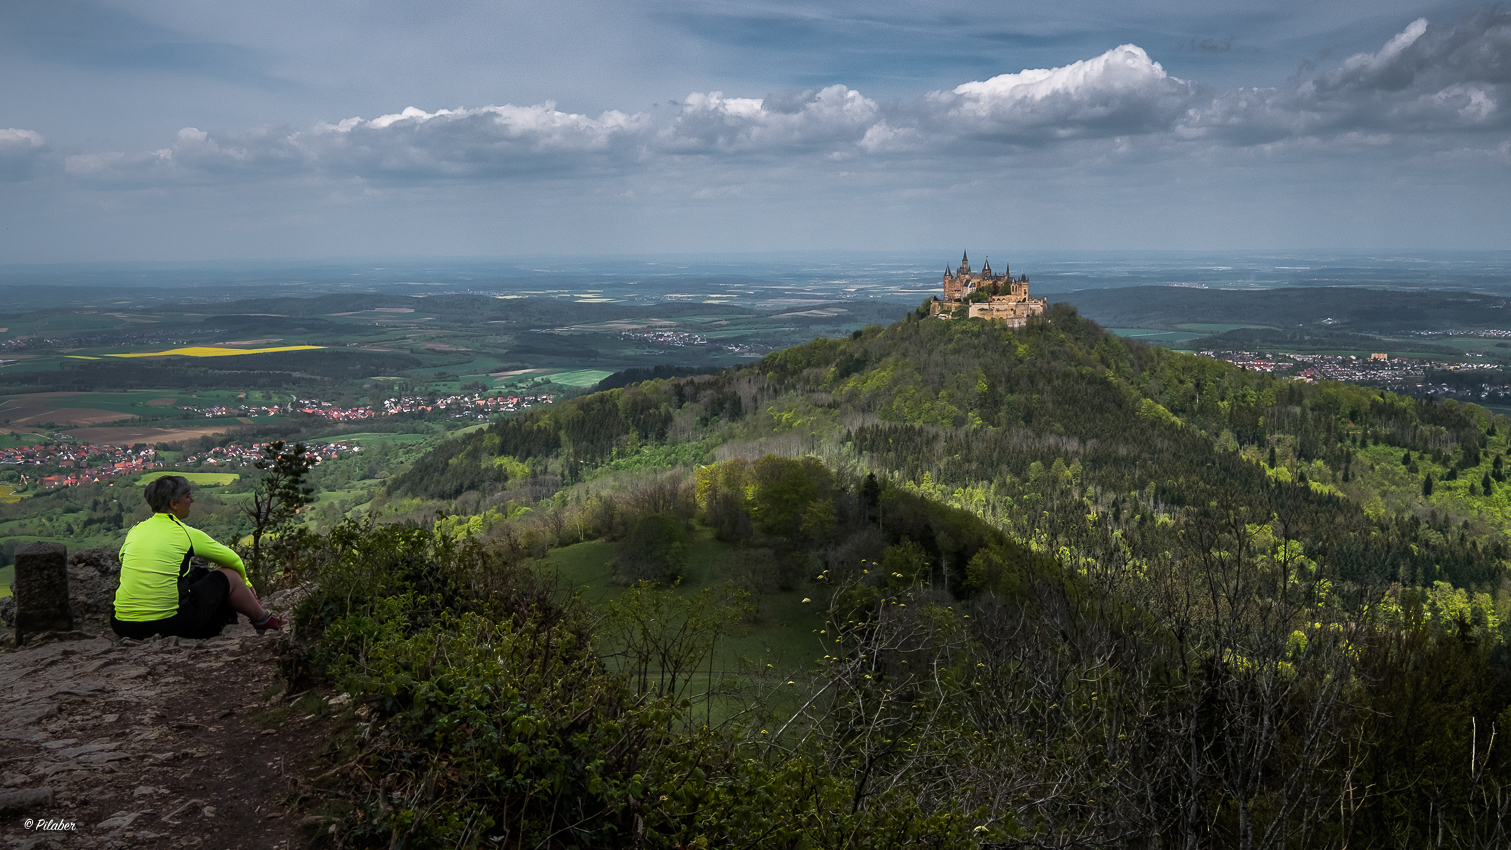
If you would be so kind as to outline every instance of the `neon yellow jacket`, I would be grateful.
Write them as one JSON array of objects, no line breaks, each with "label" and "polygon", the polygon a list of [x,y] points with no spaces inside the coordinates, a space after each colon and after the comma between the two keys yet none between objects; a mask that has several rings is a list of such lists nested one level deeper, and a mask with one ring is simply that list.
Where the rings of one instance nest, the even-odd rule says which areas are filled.
[{"label": "neon yellow jacket", "polygon": [[222,566],[234,569],[246,581],[246,572],[242,559],[233,551],[197,529],[185,525],[170,513],[157,513],[130,529],[120,551],[121,570],[120,583],[114,600],[115,616],[122,621],[140,622],[161,620],[174,616],[178,609],[177,581],[183,559],[192,544],[194,555]]}]

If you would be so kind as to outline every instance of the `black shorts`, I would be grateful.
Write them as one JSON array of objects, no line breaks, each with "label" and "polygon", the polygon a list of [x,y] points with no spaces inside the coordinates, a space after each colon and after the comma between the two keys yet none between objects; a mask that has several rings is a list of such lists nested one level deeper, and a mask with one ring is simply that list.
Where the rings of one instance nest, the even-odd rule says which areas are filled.
[{"label": "black shorts", "polygon": [[158,635],[200,639],[218,636],[227,624],[234,621],[235,613],[229,601],[230,586],[228,577],[217,569],[191,586],[188,604],[171,617],[152,621],[123,621],[112,615],[112,628],[119,637],[143,640]]}]

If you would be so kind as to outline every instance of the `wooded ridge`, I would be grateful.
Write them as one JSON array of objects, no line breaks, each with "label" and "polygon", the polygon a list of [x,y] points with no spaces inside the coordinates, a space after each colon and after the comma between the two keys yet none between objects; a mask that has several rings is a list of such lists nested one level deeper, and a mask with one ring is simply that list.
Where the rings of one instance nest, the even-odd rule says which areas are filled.
[{"label": "wooded ridge", "polygon": [[[352,784],[345,840],[353,845],[452,846],[713,846],[1503,847],[1511,810],[1511,762],[1500,739],[1509,725],[1506,422],[1475,406],[1419,401],[1351,385],[1286,381],[1114,337],[1062,304],[1016,332],[986,321],[905,320],[787,349],[742,369],[639,383],[535,410],[441,444],[395,479],[374,515],[414,519],[440,505],[454,510],[423,525],[353,525],[285,541],[294,569],[321,576],[321,591],[302,608],[288,666],[295,682],[326,678],[351,691],[378,735],[349,755],[365,780]],[[813,664],[799,672],[715,667],[718,645],[784,593],[820,608]],[[598,613],[553,587],[538,557],[595,539],[616,546],[615,575],[628,590]],[[722,582],[681,590],[690,544],[709,536]]]}]

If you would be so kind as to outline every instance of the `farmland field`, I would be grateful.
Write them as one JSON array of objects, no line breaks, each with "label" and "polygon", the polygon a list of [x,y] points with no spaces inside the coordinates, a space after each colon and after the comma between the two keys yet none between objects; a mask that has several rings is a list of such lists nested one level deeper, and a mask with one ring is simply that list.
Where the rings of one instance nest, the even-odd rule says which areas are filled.
[{"label": "farmland field", "polygon": [[0,421],[8,420],[10,427],[42,424],[52,422],[62,425],[88,426],[132,418],[131,409],[138,400],[130,394],[50,392],[11,396],[0,402]]},{"label": "farmland field", "polygon": [[597,384],[614,373],[610,371],[595,369],[581,369],[549,375],[548,379],[553,383],[566,386],[581,387],[591,387]]},{"label": "farmland field", "polygon": [[1144,328],[1106,328],[1109,332],[1125,338],[1135,339],[1160,345],[1184,341],[1197,338],[1201,334],[1191,331],[1173,331]]},{"label": "farmland field", "polygon": [[170,428],[158,427],[92,427],[72,429],[67,432],[80,442],[119,445],[131,445],[137,443],[175,442],[223,433],[241,423],[191,427]]},{"label": "farmland field", "polygon": [[163,390],[139,390],[120,392],[49,392],[13,395],[0,400],[0,422],[7,422],[10,429],[20,426],[35,426],[50,422],[62,427],[86,427],[136,418],[160,419],[178,413],[182,418],[195,421],[191,427],[202,427],[200,418],[189,413],[174,411],[177,406],[198,405],[232,401],[237,393],[186,393],[170,396]]},{"label": "farmland field", "polygon": [[108,356],[127,358],[173,356],[204,357],[218,357],[290,351],[315,350],[324,347],[311,345],[288,346],[253,349],[240,349],[204,346],[180,348],[158,352],[117,353]]},{"label": "farmland field", "polygon": [[222,486],[236,481],[240,476],[236,473],[180,472],[176,473],[168,470],[159,470],[142,475],[135,483],[145,485],[164,476],[177,474],[185,478],[193,484],[204,486]]},{"label": "farmland field", "polygon": [[1205,334],[1221,333],[1233,330],[1249,328],[1277,329],[1270,325],[1256,324],[1208,323],[1185,323],[1175,326],[1181,329],[1199,332]]}]

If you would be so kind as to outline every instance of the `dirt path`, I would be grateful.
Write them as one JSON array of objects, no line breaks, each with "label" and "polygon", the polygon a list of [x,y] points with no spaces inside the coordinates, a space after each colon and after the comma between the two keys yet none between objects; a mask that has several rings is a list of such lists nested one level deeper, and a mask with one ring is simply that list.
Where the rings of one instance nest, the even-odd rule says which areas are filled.
[{"label": "dirt path", "polygon": [[172,638],[120,643],[97,637],[61,641],[0,653],[0,835],[10,848],[298,848],[307,842],[300,815],[287,809],[300,776],[306,776],[323,750],[326,732],[320,719],[300,716],[275,689],[274,634],[260,637],[246,624],[231,627],[219,638],[201,641]]}]

